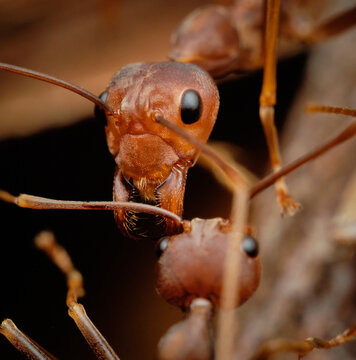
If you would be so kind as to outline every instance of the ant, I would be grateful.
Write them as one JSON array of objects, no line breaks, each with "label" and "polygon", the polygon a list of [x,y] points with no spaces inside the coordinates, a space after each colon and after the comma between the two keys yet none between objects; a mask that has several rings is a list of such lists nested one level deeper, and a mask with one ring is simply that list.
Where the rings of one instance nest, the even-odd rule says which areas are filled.
[{"label": "ant", "polygon": [[[116,162],[116,171],[114,176],[113,197],[115,201],[126,202],[134,201],[158,206],[181,216],[183,211],[183,199],[188,168],[195,164],[199,153],[187,143],[183,145],[180,140],[159,128],[155,122],[156,116],[162,116],[177,124],[206,143],[216,119],[219,101],[217,89],[210,77],[198,67],[184,62],[163,63],[139,63],[126,66],[113,77],[106,90],[98,97],[83,89],[69,83],[44,74],[11,65],[0,63],[0,69],[41,80],[68,89],[92,101],[96,106],[95,112],[98,118],[105,119],[106,123],[105,129],[108,147]],[[276,81],[275,76],[275,62],[276,36],[266,36],[266,48],[271,49],[266,54],[266,62],[264,72],[264,83],[261,97],[262,101],[261,114],[268,140],[274,171],[279,170],[281,165],[276,130],[273,124],[275,100],[266,100],[275,98]],[[133,238],[159,238],[165,234],[172,235],[182,230],[176,222],[161,216],[154,216],[115,208],[114,213],[119,228],[127,236]],[[279,179],[276,183],[278,200],[284,212],[288,211],[292,213],[298,206],[289,195],[283,179]],[[278,16],[279,2],[268,1],[266,31],[269,35],[275,33],[279,20]]]},{"label": "ant", "polygon": [[[105,128],[108,147],[116,162],[116,169],[114,177],[113,194],[114,201],[125,202],[137,202],[160,207],[181,216],[183,211],[183,201],[187,172],[190,167],[194,165],[199,155],[198,151],[188,143],[183,142],[173,134],[165,130],[154,121],[157,116],[163,116],[196,136],[202,141],[207,141],[216,119],[219,102],[218,92],[215,84],[209,75],[197,65],[169,62],[159,63],[138,63],[129,65],[121,69],[112,79],[106,90],[98,97],[79,87],[47,75],[8,64],[0,63],[0,69],[44,81],[70,90],[88,99],[96,105],[95,112],[98,118],[107,120]],[[174,234],[180,231],[180,227],[171,216],[165,217],[132,211],[127,208],[115,208],[114,212],[118,227],[126,236],[137,239],[148,238],[159,238],[165,234]],[[47,208],[44,204],[37,203],[35,208]],[[65,208],[61,204],[57,201],[58,207]]]},{"label": "ant", "polygon": [[[303,2],[272,0],[265,1],[259,0],[236,0],[232,6],[210,5],[199,8],[194,11],[185,18],[171,37],[171,50],[169,56],[172,60],[197,64],[206,70],[215,78],[223,77],[231,73],[248,72],[263,68],[263,80],[260,98],[260,117],[267,142],[271,166],[275,173],[281,168],[282,162],[279,147],[277,130],[274,122],[276,99],[276,67],[277,57],[285,57],[289,54],[296,54],[307,46],[327,39],[349,29],[356,24],[356,10],[355,6],[317,25],[313,19],[311,6]],[[283,178],[276,181],[276,197],[282,214],[294,215],[300,206],[290,194]],[[277,49],[277,41],[278,33],[282,44],[281,48]]]},{"label": "ant", "polygon": [[[162,339],[159,346],[159,359],[187,359],[191,358],[206,359],[213,357],[213,347],[210,336],[210,319],[216,305],[220,306],[217,335],[216,352],[216,359],[232,359],[235,325],[234,308],[242,304],[254,293],[260,280],[261,266],[257,242],[252,235],[252,230],[246,227],[249,199],[273,183],[279,176],[284,176],[309,161],[314,159],[356,135],[356,121],[352,122],[347,128],[329,141],[285,167],[279,172],[264,179],[251,188],[243,175],[211,148],[166,119],[159,117],[156,122],[183,138],[205,154],[222,172],[232,184],[234,188],[232,212],[230,221],[219,218],[205,220],[196,218],[191,221],[182,222],[184,233],[161,239],[157,246],[158,258],[156,276],[156,290],[168,302],[189,312],[186,320],[174,326]],[[78,303],[78,298],[84,295],[81,275],[74,267],[66,251],[56,244],[52,234],[42,233],[36,240],[37,246],[45,251],[66,276],[68,288],[67,302],[69,313],[98,358],[103,359],[118,359],[118,357],[87,316],[83,306]],[[267,343],[255,354],[254,359],[262,360],[279,351],[293,351],[302,356],[316,348],[331,348],[353,339],[356,334],[356,324],[348,330],[329,341],[311,338],[301,342],[280,340]],[[40,360],[55,358],[18,330],[11,320],[5,320],[0,327],[0,332],[4,335],[22,352],[30,358]],[[308,111],[319,112],[340,113],[356,117],[356,111],[340,108],[311,106]],[[32,199],[24,194],[17,198],[8,200],[20,204]],[[139,210],[142,204],[130,203],[133,207],[137,205]],[[155,208],[146,204],[153,212]],[[157,208],[157,214],[161,214],[161,209]]]},{"label": "ant", "polygon": [[[47,82],[68,89],[92,101],[96,106],[95,112],[97,117],[106,120],[105,128],[108,147],[116,163],[113,190],[114,201],[125,202],[139,202],[160,207],[181,216],[183,212],[183,199],[188,169],[194,165],[199,154],[189,143],[182,143],[180,139],[158,126],[155,119],[162,116],[177,124],[204,142],[208,140],[217,116],[219,100],[217,89],[209,75],[198,66],[183,62],[164,62],[160,63],[137,63],[126,66],[113,77],[106,90],[98,97],[79,87],[47,75],[8,64],[0,63],[0,69]],[[274,124],[274,112],[276,81],[275,75],[276,53],[276,36],[279,19],[279,1],[268,1],[266,31],[266,57],[260,113],[267,137],[273,168],[276,173],[281,166],[276,130]],[[178,223],[170,218],[122,209],[113,209],[117,224],[124,235],[136,239],[149,238],[158,239],[164,235],[174,235],[182,230]],[[300,206],[289,196],[283,177],[276,180],[277,198],[283,212],[293,213]],[[43,206],[37,203],[36,208]]]},{"label": "ant", "polygon": [[[162,215],[162,214],[163,213],[159,214]],[[144,210],[139,210],[142,211]],[[136,210],[137,210],[137,209],[136,208]],[[177,223],[178,225],[178,222]]]}]

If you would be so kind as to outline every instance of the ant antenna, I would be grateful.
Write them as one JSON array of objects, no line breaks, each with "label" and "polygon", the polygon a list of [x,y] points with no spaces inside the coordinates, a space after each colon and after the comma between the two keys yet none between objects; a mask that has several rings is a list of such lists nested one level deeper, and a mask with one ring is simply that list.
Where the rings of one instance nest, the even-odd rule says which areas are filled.
[{"label": "ant antenna", "polygon": [[20,194],[19,196],[15,196],[5,191],[0,189],[0,200],[11,203],[23,208],[40,209],[60,209],[83,210],[116,210],[120,209],[128,211],[144,212],[155,215],[163,216],[171,219],[179,225],[182,225],[183,221],[179,216],[166,209],[147,204],[131,202],[96,201],[70,201],[56,200],[25,194]]},{"label": "ant antenna", "polygon": [[156,116],[156,121],[174,132],[189,142],[206,155],[209,160],[215,165],[219,167],[223,174],[229,181],[233,183],[233,186],[239,185],[246,186],[247,182],[243,174],[222,157],[210,146],[202,142],[189,134],[181,128],[159,115],[160,116]]},{"label": "ant antenna", "polygon": [[80,87],[65,81],[46,74],[24,68],[13,65],[0,62],[0,70],[2,70],[28,77],[43,81],[64,88],[77,94],[87,99],[102,108],[111,115],[115,115],[115,112],[104,102],[100,98],[88,91]]}]

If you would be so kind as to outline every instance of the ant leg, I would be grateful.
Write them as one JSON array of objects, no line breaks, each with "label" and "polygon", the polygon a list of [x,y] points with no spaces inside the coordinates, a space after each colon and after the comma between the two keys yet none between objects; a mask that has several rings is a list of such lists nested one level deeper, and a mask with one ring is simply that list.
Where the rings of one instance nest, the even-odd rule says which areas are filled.
[{"label": "ant leg", "polygon": [[34,341],[17,328],[11,319],[5,319],[0,326],[0,333],[4,335],[12,344],[15,348],[23,354],[29,359],[34,360],[56,360],[56,358],[51,354],[44,349]]},{"label": "ant leg", "polygon": [[[263,127],[268,147],[271,165],[274,172],[281,170],[281,159],[279,147],[277,130],[274,121],[274,107],[276,103],[276,82],[277,40],[279,20],[279,16],[280,0],[267,0],[266,31],[265,36],[265,59],[263,81],[260,97],[260,117]],[[298,210],[299,206],[289,194],[284,178],[280,178],[275,183],[276,189],[277,201],[281,209],[282,214],[288,213],[292,215]]]},{"label": "ant leg", "polygon": [[[279,178],[288,174],[308,162],[315,159],[335,147],[350,139],[356,135],[356,121],[351,122],[345,129],[328,141],[311,151],[285,166],[275,173],[267,176],[250,189],[250,196],[251,198],[274,183]],[[307,111],[312,112],[320,112],[342,114],[356,117],[356,110],[338,107],[322,106],[313,106],[307,106]]]},{"label": "ant leg", "polygon": [[0,189],[0,200],[14,204],[20,207],[40,210],[41,209],[61,209],[84,210],[116,210],[121,209],[125,210],[150,213],[151,214],[165,216],[175,221],[179,224],[182,224],[182,219],[177,215],[165,209],[150,205],[140,203],[128,202],[97,201],[67,201],[50,199],[26,194],[21,194],[17,197],[5,191]]},{"label": "ant leg", "polygon": [[81,273],[75,268],[67,251],[61,246],[57,244],[54,236],[51,232],[45,231],[39,234],[35,239],[35,243],[38,248],[45,252],[48,256],[61,271],[66,276],[68,289],[66,302],[69,309],[69,314],[75,322],[98,359],[107,360],[119,360],[119,358],[111,347],[99,331],[91,321],[87,315],[83,306],[78,303],[78,298],[84,296],[83,279]]},{"label": "ant leg", "polygon": [[306,111],[312,113],[322,113],[339,114],[349,116],[356,117],[356,109],[354,109],[339,107],[320,105],[309,105],[306,107]]},{"label": "ant leg", "polygon": [[333,347],[339,346],[345,343],[350,341],[355,340],[356,332],[356,323],[352,327],[328,341],[316,338],[309,338],[303,341],[297,341],[282,339],[277,339],[265,342],[256,353],[251,360],[267,360],[273,355],[279,352],[294,352],[298,354],[300,358],[304,357],[307,353],[311,352],[314,348],[321,349],[329,349]]}]

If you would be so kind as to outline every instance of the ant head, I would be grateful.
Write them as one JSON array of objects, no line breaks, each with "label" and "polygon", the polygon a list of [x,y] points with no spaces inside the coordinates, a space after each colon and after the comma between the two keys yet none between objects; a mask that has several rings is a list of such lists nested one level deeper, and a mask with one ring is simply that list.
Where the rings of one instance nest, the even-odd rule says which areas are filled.
[{"label": "ant head", "polygon": [[[113,110],[113,114],[107,114],[106,134],[108,146],[118,166],[114,183],[114,199],[118,201],[134,201],[160,206],[181,216],[183,208],[183,199],[186,175],[188,170],[196,161],[200,152],[196,147],[156,121],[159,116],[182,129],[187,133],[205,143],[210,134],[216,119],[219,102],[218,92],[215,83],[208,73],[195,65],[182,63],[162,62],[160,63],[136,63],[124,67],[114,76],[101,99],[105,98],[105,103]],[[152,232],[140,231],[147,225],[141,214],[131,214],[120,210],[115,216],[120,227],[129,237],[156,237]],[[161,228],[160,235],[177,233],[177,229],[158,219],[154,223],[155,227],[159,222]]]},{"label": "ant head", "polygon": [[[214,305],[219,305],[222,287],[223,271],[231,226],[229,222],[220,218],[206,220],[200,219],[194,219],[190,222],[185,222],[185,232],[168,238],[163,238],[157,246],[157,253],[159,257],[156,269],[156,288],[159,294],[168,302],[183,309],[187,309],[195,298],[205,298],[211,301]],[[255,291],[260,281],[261,269],[260,258],[258,254],[258,246],[256,240],[249,236],[245,236],[241,243],[240,252],[240,274],[237,280],[238,284],[238,306],[244,303]]]},{"label": "ant head", "polygon": [[[219,103],[219,95],[214,81],[206,71],[192,64],[165,62],[158,63],[136,63],[124,67],[114,76],[106,90],[106,102],[117,114],[114,119],[115,127],[109,125],[107,129],[109,146],[114,157],[118,155],[122,160],[123,143],[138,140],[139,136],[150,135],[145,141],[151,142],[164,141],[169,147],[164,152],[164,159],[158,159],[159,166],[167,163],[166,156],[170,154],[173,162],[173,152],[181,160],[195,162],[199,152],[194,146],[178,137],[170,131],[164,128],[155,121],[157,116],[161,116],[178,126],[202,142],[206,142],[209,137],[216,120]],[[151,152],[145,162],[145,167],[155,154]],[[139,154],[134,154],[129,163],[137,161]],[[125,134],[130,134],[130,139],[125,139]],[[119,142],[117,134],[122,134]],[[155,159],[155,168],[157,168],[157,159]],[[112,137],[117,141],[111,141]]]},{"label": "ant head", "polygon": [[115,111],[114,115],[108,114],[107,139],[109,148],[123,172],[126,179],[132,178],[135,182],[135,177],[145,177],[149,173],[151,178],[159,178],[161,184],[170,175],[173,165],[178,162],[193,165],[197,159],[199,150],[189,142],[184,141],[174,133],[156,122],[157,116],[161,116],[201,141],[206,142],[209,137],[216,120],[219,103],[219,95],[214,81],[206,71],[192,64],[165,62],[158,63],[136,63],[124,67],[114,76],[105,92],[105,103]]}]

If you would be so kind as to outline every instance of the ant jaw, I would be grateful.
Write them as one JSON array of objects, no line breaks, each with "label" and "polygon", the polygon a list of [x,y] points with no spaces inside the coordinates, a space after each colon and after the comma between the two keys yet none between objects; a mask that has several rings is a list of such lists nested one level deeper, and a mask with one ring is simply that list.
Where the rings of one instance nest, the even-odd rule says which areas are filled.
[{"label": "ant jaw", "polygon": [[[169,211],[181,217],[183,210],[183,198],[188,167],[174,166],[167,179],[153,190],[153,198],[147,199],[142,191],[131,181],[129,181],[125,178],[121,169],[117,169],[114,179],[114,201],[135,202],[153,205]],[[147,238],[156,240],[166,235],[173,235],[181,233],[184,225],[173,220],[160,215],[152,214],[147,214],[143,212],[120,210],[115,210],[115,216],[118,227],[128,237],[136,239],[140,239]]]}]

